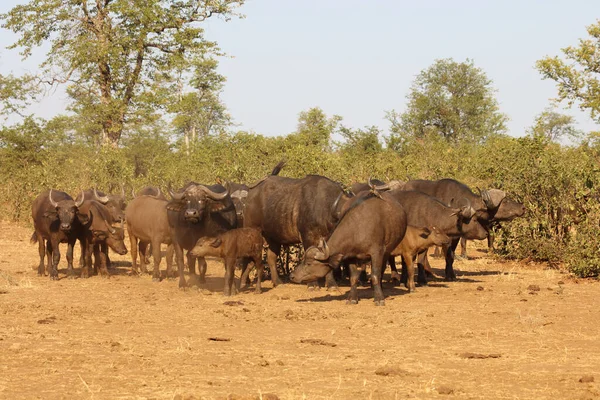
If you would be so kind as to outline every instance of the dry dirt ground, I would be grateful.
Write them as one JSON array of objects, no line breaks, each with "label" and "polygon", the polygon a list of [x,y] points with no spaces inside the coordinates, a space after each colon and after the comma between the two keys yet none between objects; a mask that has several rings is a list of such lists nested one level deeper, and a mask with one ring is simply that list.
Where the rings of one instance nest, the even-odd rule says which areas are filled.
[{"label": "dry dirt ground", "polygon": [[[576,280],[563,273],[540,266],[496,262],[471,247],[472,260],[456,262],[460,280],[449,284],[440,280],[409,294],[402,288],[385,285],[386,307],[374,307],[371,288],[361,288],[361,302],[353,306],[345,304],[346,285],[338,292],[308,291],[304,285],[287,284],[273,289],[268,281],[261,296],[248,291],[228,299],[222,296],[223,268],[219,262],[210,260],[207,285],[200,290],[179,291],[176,281],[152,282],[150,276],[130,277],[128,256],[113,256],[116,266],[109,280],[96,276],[86,279],[65,279],[66,259],[61,259],[59,282],[36,276],[37,246],[29,243],[31,228],[0,222],[0,399],[190,399],[199,398],[274,399],[391,399],[414,398],[525,399],[595,399],[600,397],[600,282],[588,280]],[[434,268],[441,274],[441,260],[434,259]]]}]

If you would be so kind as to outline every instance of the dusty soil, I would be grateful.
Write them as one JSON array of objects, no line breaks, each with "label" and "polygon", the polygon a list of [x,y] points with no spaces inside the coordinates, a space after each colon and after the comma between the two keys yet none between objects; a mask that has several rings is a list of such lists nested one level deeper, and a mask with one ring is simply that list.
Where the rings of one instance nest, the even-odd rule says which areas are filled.
[{"label": "dusty soil", "polygon": [[[328,399],[370,398],[375,399],[426,398],[596,399],[600,397],[600,284],[596,281],[576,280],[554,269],[514,263],[499,263],[470,246],[474,259],[456,262],[460,280],[454,283],[436,281],[407,295],[406,289],[385,284],[386,307],[374,307],[370,288],[362,288],[359,305],[345,305],[346,285],[339,292],[309,291],[302,285],[287,284],[273,289],[268,281],[261,296],[249,291],[227,299],[222,296],[223,268],[219,261],[209,261],[208,282],[202,290],[179,291],[176,281],[152,282],[150,276],[129,277],[130,256],[113,256],[116,266],[110,279],[98,278],[50,281],[48,277],[37,277],[33,268],[38,263],[37,246],[29,244],[31,228],[0,222],[0,398],[185,399],[201,398]],[[63,249],[59,277],[65,278],[66,262]],[[432,260],[437,272],[441,274],[441,259]]]}]

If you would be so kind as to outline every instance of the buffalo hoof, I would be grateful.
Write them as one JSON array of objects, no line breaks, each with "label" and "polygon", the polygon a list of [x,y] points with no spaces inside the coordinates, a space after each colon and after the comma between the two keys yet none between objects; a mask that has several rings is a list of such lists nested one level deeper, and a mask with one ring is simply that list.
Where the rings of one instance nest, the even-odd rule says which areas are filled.
[{"label": "buffalo hoof", "polygon": [[457,279],[455,275],[453,274],[454,275],[450,275],[445,277],[445,281],[452,282],[452,281],[456,281],[456,279]]},{"label": "buffalo hoof", "polygon": [[279,286],[277,285],[281,285],[283,284],[282,280],[279,277],[274,280],[272,280],[272,283],[274,287]]},{"label": "buffalo hoof", "polygon": [[326,289],[326,291],[332,290],[339,291],[339,288],[337,284],[335,285],[327,286]]},{"label": "buffalo hoof", "polygon": [[385,306],[385,300],[378,300],[380,301],[375,300],[375,306]]},{"label": "buffalo hoof", "polygon": [[354,305],[358,304],[358,300],[356,299],[348,299],[346,302],[346,304],[350,305]]},{"label": "buffalo hoof", "polygon": [[59,279],[58,274],[54,275],[51,275],[50,278],[51,280],[55,280],[58,281]]},{"label": "buffalo hoof", "polygon": [[179,289],[185,291],[187,290],[188,286],[185,281],[180,279],[179,284]]},{"label": "buffalo hoof", "polygon": [[254,292],[254,293],[258,295],[262,294],[262,290],[260,288],[256,288]]},{"label": "buffalo hoof", "polygon": [[395,282],[393,281],[399,282],[401,281],[401,277],[399,273],[395,271],[394,270],[391,274],[390,278],[390,282]]},{"label": "buffalo hoof", "polygon": [[158,277],[153,277],[152,280],[154,282],[159,282],[162,280]]}]

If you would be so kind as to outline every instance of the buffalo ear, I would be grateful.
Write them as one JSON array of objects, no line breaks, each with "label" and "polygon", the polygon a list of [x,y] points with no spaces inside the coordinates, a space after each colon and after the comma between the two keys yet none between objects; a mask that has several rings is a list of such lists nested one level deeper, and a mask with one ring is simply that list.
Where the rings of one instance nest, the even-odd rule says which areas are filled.
[{"label": "buffalo ear", "polygon": [[90,222],[90,216],[87,214],[82,213],[78,213],[77,216],[77,217],[81,224],[86,225]]},{"label": "buffalo ear", "polygon": [[53,219],[57,217],[57,211],[55,210],[50,210],[45,212],[44,212],[43,216],[47,218],[51,218]]},{"label": "buffalo ear", "polygon": [[222,240],[219,238],[217,238],[213,240],[210,245],[215,248],[219,247],[222,243]]},{"label": "buffalo ear", "polygon": [[211,213],[218,212],[225,210],[227,207],[227,205],[219,201],[212,201],[210,205],[209,206],[209,210]]},{"label": "buffalo ear", "polygon": [[426,239],[427,238],[428,238],[431,233],[431,230],[429,228],[425,227],[423,229],[422,227],[422,232],[420,234],[421,237]]}]

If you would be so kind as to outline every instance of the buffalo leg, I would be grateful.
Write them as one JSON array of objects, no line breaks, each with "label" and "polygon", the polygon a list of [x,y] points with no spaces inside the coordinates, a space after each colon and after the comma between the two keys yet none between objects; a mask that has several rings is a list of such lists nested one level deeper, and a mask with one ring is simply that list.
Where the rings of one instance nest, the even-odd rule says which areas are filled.
[{"label": "buffalo leg", "polygon": [[242,274],[240,280],[240,288],[244,288],[248,287],[248,284],[249,274],[253,268],[257,266],[256,261],[254,261],[254,266],[250,267],[248,259],[243,259],[240,263]]},{"label": "buffalo leg", "polygon": [[47,272],[49,274],[52,268],[53,256],[52,248],[52,244],[50,240],[47,240],[46,243],[46,270],[45,272],[43,271],[44,276]]},{"label": "buffalo leg", "polygon": [[100,246],[97,242],[93,247],[94,262],[93,269],[93,275],[98,275],[99,266],[101,261],[100,256]]},{"label": "buffalo leg", "polygon": [[274,287],[278,285],[283,284],[278,274],[276,266],[277,262],[277,258],[279,255],[281,250],[281,246],[279,244],[269,243],[269,246],[267,250],[267,260],[271,274],[271,279]]},{"label": "buffalo leg", "polygon": [[434,249],[433,257],[437,258],[441,258],[442,256],[442,252],[440,246],[435,246]]},{"label": "buffalo leg", "polygon": [[409,292],[415,291],[414,268],[414,258],[413,254],[407,253],[402,255],[402,280]]},{"label": "buffalo leg", "polygon": [[92,261],[93,244],[91,243],[82,243],[84,250],[84,265],[81,270],[81,278],[88,278]]},{"label": "buffalo leg", "polygon": [[107,268],[107,256],[105,248],[102,244],[98,244],[94,246],[94,257],[96,258],[95,269],[97,264],[98,266],[99,274],[103,277],[109,278],[109,274]]},{"label": "buffalo leg", "polygon": [[38,244],[38,250],[40,259],[38,267],[38,274],[39,276],[43,276],[45,271],[44,270],[45,266],[44,265],[44,258],[46,254],[46,247],[45,242],[42,236],[36,232],[35,233],[37,238]]},{"label": "buffalo leg", "polygon": [[372,254],[371,259],[372,269],[371,278],[374,294],[374,299],[375,305],[380,306],[385,305],[384,297],[381,285],[381,272],[383,268],[383,265],[387,260],[389,256],[384,255],[380,254]]},{"label": "buffalo leg", "polygon": [[188,269],[190,277],[196,275],[196,267],[195,269],[196,262],[196,258],[191,255],[189,251],[188,250],[186,257],[187,259]]},{"label": "buffalo leg", "polygon": [[149,247],[148,242],[142,241],[139,242],[140,264],[140,269],[142,273],[146,274],[148,273],[147,266],[147,261],[149,257],[147,256],[148,248]]},{"label": "buffalo leg", "polygon": [[[199,281],[202,284],[206,282],[207,263],[204,257],[198,257],[197,259],[198,263]],[[189,259],[189,253],[188,255],[188,261]],[[194,261],[197,258],[193,258]],[[192,263],[194,262],[193,260]]]},{"label": "buffalo leg", "polygon": [[58,280],[58,266],[60,259],[59,242],[54,240],[52,242],[52,268],[51,268],[49,273],[51,281],[52,280]]},{"label": "buffalo leg", "polygon": [[179,278],[179,288],[182,289],[186,288],[187,285],[184,276],[183,248],[177,243],[173,243],[173,246],[176,260],[178,268]]},{"label": "buffalo leg", "polygon": [[160,281],[160,271],[161,253],[161,249],[160,242],[156,243],[155,241],[155,243],[151,243],[151,247],[153,252],[152,255],[154,264],[153,273],[153,281],[158,282]]},{"label": "buffalo leg", "polygon": [[425,250],[417,255],[416,259],[417,265],[418,274],[417,277],[417,283],[419,283],[419,285],[423,286],[427,285],[427,279],[426,272],[425,274],[426,269],[424,264],[426,263],[428,264],[427,254],[427,250]]},{"label": "buffalo leg", "polygon": [[461,257],[466,258],[467,258],[467,249],[466,251],[467,245],[467,241],[465,238],[461,237],[460,241],[461,251]]},{"label": "buffalo leg", "polygon": [[347,300],[347,304],[358,304],[358,296],[357,289],[360,275],[361,271],[355,263],[349,265],[350,271],[350,280],[351,288]]},{"label": "buffalo leg", "polygon": [[83,268],[85,264],[85,247],[86,245],[81,241],[80,240],[81,255],[80,253],[79,266],[81,268]]},{"label": "buffalo leg", "polygon": [[[260,294],[262,290],[261,287],[261,283],[264,269],[264,265],[262,260],[262,256],[258,257],[253,258],[253,262],[257,272],[257,280],[255,289],[255,293]],[[247,271],[250,268],[246,267]]]},{"label": "buffalo leg", "polygon": [[446,258],[445,275],[445,281],[452,281],[456,280],[456,276],[453,267],[454,258],[455,250],[460,240],[461,239],[457,238],[452,240],[451,244],[445,249]]},{"label": "buffalo leg", "polygon": [[68,265],[68,270],[67,274],[68,278],[74,278],[73,262],[74,256],[73,258],[74,247],[76,240],[77,239],[71,239],[67,244],[67,248],[66,257]]},{"label": "buffalo leg", "polygon": [[[106,261],[106,265],[107,269],[110,268],[112,268],[112,263],[110,259],[109,252],[110,251],[107,245],[105,244],[102,245],[104,246],[102,250],[104,252],[104,256]],[[106,250],[103,249],[105,248]]]},{"label": "buffalo leg", "polygon": [[338,286],[333,273],[333,269],[332,271],[328,272],[325,278],[325,286],[327,290],[332,289],[338,289]]},{"label": "buffalo leg", "polygon": [[136,238],[128,228],[128,232],[130,241],[130,253],[132,261],[132,273],[137,275],[138,273],[137,263],[138,249],[138,241],[137,236]]},{"label": "buffalo leg", "polygon": [[237,293],[236,286],[234,283],[234,272],[236,264],[236,258],[226,258],[225,261],[224,289],[223,294],[226,296],[230,296]]},{"label": "buffalo leg", "polygon": [[[388,260],[391,270],[390,281],[392,282],[396,281],[400,281],[401,278],[399,273],[398,273],[395,261],[395,257],[394,256],[390,256]],[[384,269],[385,271],[385,266]]]},{"label": "buffalo leg", "polygon": [[152,249],[153,247],[151,243],[148,246],[150,247],[147,250],[145,260],[145,264],[149,265],[150,261],[150,255],[153,254],[153,250]]},{"label": "buffalo leg", "polygon": [[167,269],[166,273],[167,279],[174,277],[173,270],[173,263],[174,249],[172,244],[167,245],[166,258]]},{"label": "buffalo leg", "polygon": [[490,253],[490,254],[494,252],[494,245],[495,235],[493,229],[488,229],[487,241],[488,245],[488,253]]}]

